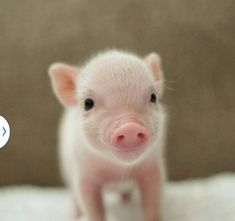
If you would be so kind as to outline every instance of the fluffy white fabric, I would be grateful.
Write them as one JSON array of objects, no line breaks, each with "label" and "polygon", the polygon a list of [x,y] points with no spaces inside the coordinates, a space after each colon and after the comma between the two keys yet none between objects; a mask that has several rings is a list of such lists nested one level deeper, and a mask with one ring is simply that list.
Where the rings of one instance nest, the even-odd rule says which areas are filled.
[{"label": "fluffy white fabric", "polygon": [[[166,188],[165,211],[165,221],[235,221],[235,175],[229,174],[224,174],[206,179],[169,183]],[[28,186],[19,187],[16,186],[12,187],[0,188],[0,221],[70,221],[74,220],[72,216],[72,208],[73,208],[68,191],[62,188],[44,188]],[[138,201],[133,201],[129,203],[123,203],[118,200],[116,196],[110,195],[106,199],[108,214],[108,221],[128,221],[132,220],[137,221],[142,221]],[[87,221],[84,217],[78,221]]]}]

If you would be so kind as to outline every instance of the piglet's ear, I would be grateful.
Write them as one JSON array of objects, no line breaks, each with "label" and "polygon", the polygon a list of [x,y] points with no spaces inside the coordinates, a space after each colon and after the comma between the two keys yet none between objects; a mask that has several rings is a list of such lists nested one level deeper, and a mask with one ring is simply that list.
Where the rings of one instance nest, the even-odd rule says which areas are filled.
[{"label": "piglet's ear", "polygon": [[157,83],[157,89],[159,96],[161,96],[163,92],[164,86],[164,78],[163,73],[161,67],[161,60],[160,56],[156,53],[151,53],[145,57],[144,60],[152,72]]},{"label": "piglet's ear", "polygon": [[61,103],[65,106],[73,106],[77,104],[76,93],[76,82],[75,84],[76,76],[79,72],[78,68],[66,64],[60,63],[55,63],[50,66],[48,71],[51,78],[52,86],[55,94]]}]

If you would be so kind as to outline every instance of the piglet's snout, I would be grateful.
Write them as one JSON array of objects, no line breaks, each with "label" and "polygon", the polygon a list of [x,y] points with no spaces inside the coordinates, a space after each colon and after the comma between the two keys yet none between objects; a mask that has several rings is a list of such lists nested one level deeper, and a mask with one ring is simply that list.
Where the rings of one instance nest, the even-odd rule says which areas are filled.
[{"label": "piglet's snout", "polygon": [[143,126],[137,123],[132,122],[130,123],[125,123],[115,130],[111,136],[111,145],[121,150],[122,149],[136,149],[143,148],[147,142],[149,137],[147,129]]}]

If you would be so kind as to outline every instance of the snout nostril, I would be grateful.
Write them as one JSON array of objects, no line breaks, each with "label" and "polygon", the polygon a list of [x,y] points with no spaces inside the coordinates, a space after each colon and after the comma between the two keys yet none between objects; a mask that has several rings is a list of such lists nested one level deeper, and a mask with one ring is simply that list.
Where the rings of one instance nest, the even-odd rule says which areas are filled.
[{"label": "snout nostril", "polygon": [[134,149],[143,148],[145,147],[148,140],[149,135],[147,129],[143,126],[137,123],[133,122],[129,123],[125,123],[118,128],[114,130],[110,137],[110,143],[112,147],[123,149]]},{"label": "snout nostril", "polygon": [[139,133],[138,132],[137,137],[141,139],[145,138],[145,134],[141,133]]},{"label": "snout nostril", "polygon": [[120,135],[118,136],[117,137],[117,141],[122,141],[123,140],[125,136],[124,135]]}]

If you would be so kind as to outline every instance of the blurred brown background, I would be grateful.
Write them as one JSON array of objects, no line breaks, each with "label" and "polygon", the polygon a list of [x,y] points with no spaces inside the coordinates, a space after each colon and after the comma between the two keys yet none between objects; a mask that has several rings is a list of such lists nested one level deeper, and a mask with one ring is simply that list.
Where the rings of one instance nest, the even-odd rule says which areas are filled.
[{"label": "blurred brown background", "polygon": [[235,139],[234,132],[235,126],[234,47],[234,9],[232,0],[189,0],[175,1],[167,0],[145,1],[127,0],[117,1],[65,0],[61,1],[55,0],[21,1],[9,0],[0,2],[0,114],[7,118],[11,126],[11,136],[8,145],[0,150],[0,185],[29,183],[43,185],[54,185],[61,184],[57,164],[56,130],[58,122],[62,109],[53,95],[47,73],[48,66],[55,61],[63,61],[71,63],[80,63],[95,52],[111,47],[124,48],[143,55],[155,50],[162,56],[165,73],[169,90],[166,90],[164,102],[167,106],[170,115],[167,148],[167,162],[171,179],[181,179],[206,176],[223,171],[235,171]]}]

